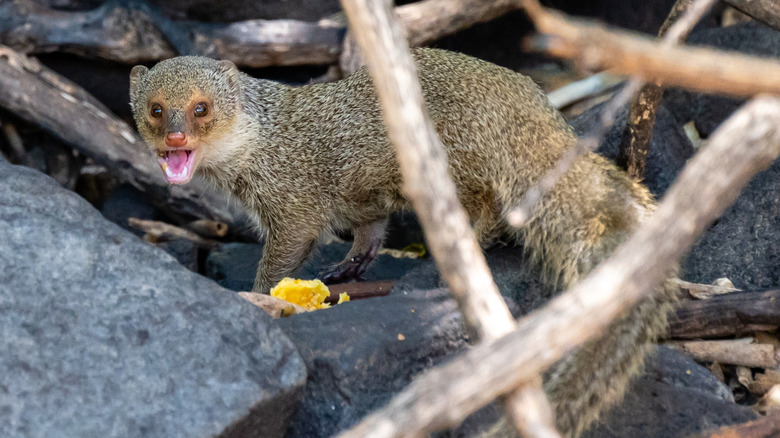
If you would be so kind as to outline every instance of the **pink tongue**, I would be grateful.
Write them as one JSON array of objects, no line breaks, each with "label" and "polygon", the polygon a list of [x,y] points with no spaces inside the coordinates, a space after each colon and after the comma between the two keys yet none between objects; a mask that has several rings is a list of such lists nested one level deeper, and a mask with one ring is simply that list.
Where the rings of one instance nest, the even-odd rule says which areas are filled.
[{"label": "pink tongue", "polygon": [[169,166],[172,173],[177,174],[181,173],[187,161],[187,153],[183,150],[175,150],[173,151],[169,151],[167,155],[167,161]]}]

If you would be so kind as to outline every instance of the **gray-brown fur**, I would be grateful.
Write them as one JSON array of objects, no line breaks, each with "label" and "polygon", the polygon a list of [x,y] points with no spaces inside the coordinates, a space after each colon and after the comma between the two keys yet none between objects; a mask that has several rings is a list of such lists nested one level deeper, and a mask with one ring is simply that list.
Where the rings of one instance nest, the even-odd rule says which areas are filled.
[{"label": "gray-brown fur", "polygon": [[[213,98],[213,118],[187,131],[204,150],[198,172],[241,200],[268,237],[253,290],[263,292],[301,265],[324,230],[351,229],[356,236],[354,245],[345,261],[374,252],[382,239],[388,214],[410,206],[401,191],[401,179],[393,148],[388,139],[371,80],[365,69],[335,83],[290,87],[240,74],[232,65],[202,58],[184,57],[162,62],[150,71],[135,69],[131,79],[131,100],[139,130],[152,149],[159,148],[166,128],[152,125],[147,111],[153,97],[181,110],[196,92]],[[577,139],[561,115],[550,106],[541,90],[526,76],[467,56],[431,49],[416,49],[414,53],[428,110],[447,151],[451,174],[480,241],[486,244],[503,235],[515,236],[542,267],[551,284],[566,286],[577,281],[614,250],[655,208],[649,192],[609,162],[594,154],[585,154],[545,198],[527,226],[520,230],[509,229],[504,217],[530,186],[545,174]],[[674,297],[670,287],[631,311],[600,340],[588,344],[553,367],[546,376],[545,386],[556,410],[558,425],[567,433],[577,435],[611,402],[621,396],[626,383],[641,365],[645,343],[664,330],[666,312]]]}]

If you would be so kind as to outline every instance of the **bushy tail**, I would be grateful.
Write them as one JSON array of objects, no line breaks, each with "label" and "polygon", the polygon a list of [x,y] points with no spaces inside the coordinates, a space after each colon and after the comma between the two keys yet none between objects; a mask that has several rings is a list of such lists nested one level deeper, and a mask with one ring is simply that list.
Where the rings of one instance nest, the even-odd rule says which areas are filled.
[{"label": "bushy tail", "polygon": [[[542,201],[534,216],[520,233],[529,255],[543,267],[547,278],[553,284],[567,288],[577,282],[611,254],[656,208],[649,190],[631,179],[612,164],[594,154],[588,154],[581,159]],[[676,299],[676,288],[668,280],[656,293],[628,311],[611,325],[602,337],[591,341],[557,363],[546,373],[544,386],[555,410],[559,429],[569,436],[577,436],[614,402],[622,397],[631,378],[641,371],[648,344],[664,332],[666,325],[666,316]]]}]

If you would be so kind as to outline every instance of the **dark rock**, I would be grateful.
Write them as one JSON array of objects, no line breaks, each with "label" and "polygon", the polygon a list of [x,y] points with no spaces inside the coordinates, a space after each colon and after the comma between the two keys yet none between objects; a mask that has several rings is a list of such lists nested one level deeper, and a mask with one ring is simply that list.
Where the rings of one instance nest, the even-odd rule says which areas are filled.
[{"label": "dark rock", "polygon": [[[692,33],[687,43],[692,45],[713,47],[752,55],[768,57],[780,57],[780,32],[756,22],[748,22],[726,27],[698,30]],[[746,100],[741,99],[700,93],[677,88],[672,88],[665,92],[664,101],[681,125],[693,120],[697,130],[702,137],[707,137]]]},{"label": "dark rock", "polygon": [[[499,290],[509,301],[510,310],[515,317],[522,315],[542,306],[554,295],[556,289],[543,285],[540,279],[540,275],[537,268],[525,259],[522,247],[493,247],[485,253],[488,264]],[[411,271],[395,283],[393,291],[405,293],[420,289],[428,289],[446,287],[446,283],[442,279],[433,262],[418,267]]]},{"label": "dark rock", "polygon": [[[654,195],[659,197],[664,194],[694,152],[690,141],[685,134],[680,123],[672,116],[663,103],[658,110],[647,161],[644,182]],[[617,116],[612,127],[602,141],[596,152],[611,160],[616,161],[626,124],[628,109],[624,108]],[[579,135],[588,135],[593,126],[599,123],[598,118],[604,104],[589,109],[570,122]]]},{"label": "dark rock", "polygon": [[733,395],[727,386],[716,378],[710,371],[695,362],[688,356],[666,346],[660,346],[648,357],[644,379],[661,383],[678,388],[701,392],[703,394],[716,397],[729,402],[734,402]]},{"label": "dark rock", "polygon": [[199,272],[199,246],[192,241],[187,239],[174,239],[169,241],[161,242],[155,244],[156,247],[164,251],[176,259],[184,267],[193,272]]},{"label": "dark rock", "polygon": [[[224,245],[210,253],[206,261],[206,275],[224,287],[239,291],[248,291],[252,289],[253,284],[262,252],[262,244],[229,243]],[[331,266],[336,264],[343,260],[351,247],[351,243],[331,243],[318,246],[316,250],[301,268],[292,275],[296,278],[308,279],[319,278]],[[365,273],[364,278],[369,281],[396,279],[400,278],[413,267],[426,263],[428,259],[419,259],[397,258],[384,254],[378,256],[376,260]]]},{"label": "dark rock", "polygon": [[172,258],[107,221],[83,199],[60,188],[53,180],[27,168],[0,163],[0,340],[0,428],[5,436],[102,436],[133,437],[252,436],[265,437],[282,436],[305,379],[304,366],[293,345],[262,311],[207,279],[186,271]]},{"label": "dark rock", "polygon": [[[722,398],[722,389],[715,382],[719,383],[711,374],[707,378],[708,371],[695,363],[686,365],[687,360],[674,359],[669,362],[661,360],[659,368],[649,370],[646,376],[633,382],[622,402],[606,413],[600,422],[582,435],[583,438],[623,438],[629,436],[633,438],[673,438],[687,436],[695,436],[704,431],[723,426],[742,423],[755,419],[757,415],[748,407],[735,404]],[[685,373],[691,370],[693,375],[686,378]],[[667,360],[671,355],[667,353],[662,353]],[[695,387],[701,383],[706,387]],[[659,374],[664,377],[655,379]]]},{"label": "dark rock", "polygon": [[776,160],[770,168],[754,177],[732,206],[710,228],[690,251],[690,255],[683,261],[681,277],[689,281],[705,283],[710,283],[720,277],[729,277],[736,287],[744,289],[766,289],[780,286],[780,160]]},{"label": "dark rock", "polygon": [[158,210],[150,203],[148,197],[138,190],[128,184],[122,184],[113,189],[106,200],[101,207],[101,212],[105,218],[121,227],[130,231],[139,236],[145,234],[136,228],[130,227],[128,222],[129,218],[133,217],[146,220],[159,220]]},{"label": "dark rock", "polygon": [[[293,340],[307,365],[309,376],[303,400],[288,430],[288,437],[320,437],[329,436],[352,426],[370,412],[385,405],[393,396],[426,369],[446,361],[467,345],[468,339],[455,304],[446,291],[432,263],[427,263],[412,270],[397,282],[390,296],[352,302],[328,310],[299,315],[279,321],[280,328]],[[644,377],[634,382],[625,401],[605,416],[605,421],[585,436],[591,437],[632,436],[647,437],[676,437],[722,425],[743,422],[754,417],[750,410],[732,403],[728,389],[701,366],[673,350],[661,347],[660,353],[651,357]],[[515,317],[545,303],[555,291],[541,286],[534,268],[526,266],[521,248],[501,247],[487,251],[488,262],[501,291],[511,299],[509,303]],[[435,433],[436,438],[481,436],[514,437],[516,433],[503,418],[501,405],[495,402],[468,417],[457,429]]]},{"label": "dark rock", "polygon": [[296,345],[307,366],[308,380],[302,401],[288,431],[287,437],[326,437],[352,426],[362,417],[385,404],[393,395],[407,386],[416,375],[439,362],[449,354],[463,348],[467,341],[456,304],[445,288],[425,291],[394,292],[390,296],[350,302],[329,309],[295,316],[278,321],[278,325]]}]

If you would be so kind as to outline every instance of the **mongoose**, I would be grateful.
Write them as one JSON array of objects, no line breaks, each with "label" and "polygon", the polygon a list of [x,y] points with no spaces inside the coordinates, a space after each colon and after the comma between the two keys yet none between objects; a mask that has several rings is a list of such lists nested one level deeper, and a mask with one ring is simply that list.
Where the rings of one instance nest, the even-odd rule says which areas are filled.
[{"label": "mongoose", "polygon": [[[150,70],[138,65],[131,72],[131,104],[139,131],[157,157],[170,184],[188,183],[195,171],[241,200],[259,228],[266,232],[266,241],[253,290],[264,293],[304,262],[322,231],[352,229],[355,243],[343,262],[325,277],[332,282],[361,275],[382,244],[389,213],[410,206],[401,189],[401,178],[393,147],[387,135],[373,85],[365,67],[342,81],[294,87],[254,78],[239,72],[232,63],[199,57],[180,57],[160,62]],[[656,208],[649,191],[607,160],[590,152],[580,159],[545,198],[527,225],[518,231],[508,226],[505,217],[532,184],[542,177],[577,139],[562,115],[552,108],[541,89],[528,77],[469,56],[433,49],[413,50],[427,108],[446,149],[450,172],[480,242],[486,244],[505,234],[517,239],[541,266],[552,284],[565,287],[577,281],[604,259]],[[591,342],[554,366],[546,375],[545,386],[556,411],[558,426],[567,434],[578,435],[609,403],[622,395],[629,376],[636,373],[643,360],[645,344],[665,329],[665,315],[675,295],[667,287],[614,324],[602,339]]]}]

